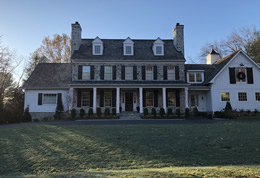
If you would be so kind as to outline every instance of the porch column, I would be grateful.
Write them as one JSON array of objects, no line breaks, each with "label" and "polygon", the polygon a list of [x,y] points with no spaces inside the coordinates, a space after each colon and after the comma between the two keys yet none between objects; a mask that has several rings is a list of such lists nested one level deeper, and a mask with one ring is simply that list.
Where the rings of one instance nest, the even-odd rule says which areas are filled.
[{"label": "porch column", "polygon": [[166,88],[162,88],[163,98],[163,107],[165,111],[165,113],[167,113],[167,109],[166,100]]},{"label": "porch column", "polygon": [[93,89],[93,113],[96,113],[96,97],[97,99],[96,94],[96,90],[98,89],[94,88]]},{"label": "porch column", "polygon": [[186,86],[185,91],[185,108],[186,108],[190,107],[188,105],[188,88]]},{"label": "porch column", "polygon": [[120,94],[120,88],[116,88],[116,113],[120,113],[120,102],[119,104],[120,100],[120,96],[119,98]]},{"label": "porch column", "polygon": [[71,88],[69,90],[67,101],[66,101],[68,105],[68,108],[67,108],[69,111],[73,109],[73,94],[74,90],[75,89]]},{"label": "porch column", "polygon": [[139,88],[139,101],[140,113],[143,113],[143,88]]}]

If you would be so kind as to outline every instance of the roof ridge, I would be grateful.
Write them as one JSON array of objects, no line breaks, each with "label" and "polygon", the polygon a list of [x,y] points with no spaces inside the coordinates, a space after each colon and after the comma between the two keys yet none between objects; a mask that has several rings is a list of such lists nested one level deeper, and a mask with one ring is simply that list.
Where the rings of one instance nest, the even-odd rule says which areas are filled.
[{"label": "roof ridge", "polygon": [[235,51],[221,59],[220,59],[213,64],[219,64],[226,60],[227,59],[234,55],[241,50],[237,50]]}]

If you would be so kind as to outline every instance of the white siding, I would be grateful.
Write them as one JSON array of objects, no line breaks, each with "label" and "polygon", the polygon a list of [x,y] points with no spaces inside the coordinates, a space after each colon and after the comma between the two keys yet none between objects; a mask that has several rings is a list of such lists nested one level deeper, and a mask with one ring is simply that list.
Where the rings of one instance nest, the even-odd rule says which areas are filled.
[{"label": "white siding", "polygon": [[[251,61],[243,54],[241,52],[232,62],[225,68],[219,76],[217,76],[212,85],[211,93],[212,95],[212,103],[213,111],[217,111],[222,110],[225,106],[226,105],[226,101],[221,101],[221,92],[229,92],[230,94],[230,100],[232,108],[237,110],[241,109],[248,110],[252,110],[256,109],[260,110],[260,102],[255,100],[255,92],[260,92],[260,80],[258,79],[260,75],[260,69]],[[239,64],[243,64],[245,68],[246,67],[251,67],[253,68],[253,72],[254,84],[247,84],[247,82],[243,83],[230,84],[229,75],[229,67],[238,67],[241,65]],[[238,101],[238,92],[247,92],[247,101]]]},{"label": "white siding", "polygon": [[62,93],[62,99],[65,112],[66,111],[68,107],[67,103],[68,97],[67,99],[68,91],[69,90],[25,90],[25,99],[24,108],[25,108],[29,105],[30,112],[55,112],[57,104],[46,104],[38,105],[38,94],[41,93],[45,94],[46,93],[50,93],[55,94]]}]

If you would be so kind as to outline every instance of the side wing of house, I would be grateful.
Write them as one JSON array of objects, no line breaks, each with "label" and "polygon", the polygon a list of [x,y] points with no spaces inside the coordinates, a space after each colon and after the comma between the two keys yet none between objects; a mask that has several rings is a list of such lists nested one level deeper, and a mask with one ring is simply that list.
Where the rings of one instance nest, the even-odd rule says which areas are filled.
[{"label": "side wing of house", "polygon": [[[242,51],[238,51],[226,64],[212,80],[210,81],[211,85],[212,111],[218,111],[222,110],[225,106],[227,101],[230,102],[233,109],[241,110],[241,109],[245,110],[249,110],[253,111],[254,109],[260,110],[260,80],[257,79],[260,75],[260,69],[258,65],[248,56]],[[223,62],[222,60],[218,63]]]}]

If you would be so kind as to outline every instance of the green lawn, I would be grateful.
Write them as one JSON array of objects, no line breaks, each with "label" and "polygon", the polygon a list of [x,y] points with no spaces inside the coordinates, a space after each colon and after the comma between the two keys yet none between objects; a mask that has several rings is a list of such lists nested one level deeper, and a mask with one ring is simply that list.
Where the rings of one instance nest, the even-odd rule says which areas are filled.
[{"label": "green lawn", "polygon": [[65,175],[74,176],[132,176],[136,177],[143,176],[152,176],[156,177],[171,176],[185,177],[190,176],[215,176],[219,175],[224,177],[247,176],[255,177],[260,176],[260,121],[252,122],[222,122],[211,124],[141,125],[73,126],[55,126],[45,125],[31,126],[0,128],[0,175],[5,176],[9,175],[42,176],[64,177]]}]

